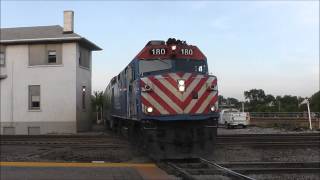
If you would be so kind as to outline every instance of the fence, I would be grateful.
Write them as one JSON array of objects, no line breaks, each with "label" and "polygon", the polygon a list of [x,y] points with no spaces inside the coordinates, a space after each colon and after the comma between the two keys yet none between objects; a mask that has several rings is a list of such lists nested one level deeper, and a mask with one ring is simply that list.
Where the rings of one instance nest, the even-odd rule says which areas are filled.
[{"label": "fence", "polygon": [[[303,127],[307,128],[309,127],[308,114],[307,112],[251,112],[250,115],[250,124],[253,125],[261,126],[265,127],[276,126],[299,127]],[[320,113],[318,112],[312,112],[311,115],[311,121],[314,128],[320,128]]]},{"label": "fence", "polygon": [[[277,117],[282,118],[308,118],[308,113],[306,112],[250,112],[250,116],[251,118],[260,117],[277,118]],[[311,118],[320,118],[320,112],[311,112]]]}]

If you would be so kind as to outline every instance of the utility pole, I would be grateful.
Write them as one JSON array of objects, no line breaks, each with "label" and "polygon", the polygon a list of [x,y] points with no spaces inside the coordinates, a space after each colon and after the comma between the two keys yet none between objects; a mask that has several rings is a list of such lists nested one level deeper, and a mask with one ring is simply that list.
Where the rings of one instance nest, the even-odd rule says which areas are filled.
[{"label": "utility pole", "polygon": [[310,104],[308,99],[305,100],[307,100],[307,104],[308,114],[309,122],[310,130],[312,130],[312,124],[311,119],[310,108]]},{"label": "utility pole", "polygon": [[242,102],[242,112],[244,112],[244,102]]},{"label": "utility pole", "polygon": [[312,124],[311,119],[310,106],[309,99],[307,98],[305,98],[304,101],[301,102],[300,105],[303,104],[307,104],[308,115],[309,125],[310,130],[312,130]]}]

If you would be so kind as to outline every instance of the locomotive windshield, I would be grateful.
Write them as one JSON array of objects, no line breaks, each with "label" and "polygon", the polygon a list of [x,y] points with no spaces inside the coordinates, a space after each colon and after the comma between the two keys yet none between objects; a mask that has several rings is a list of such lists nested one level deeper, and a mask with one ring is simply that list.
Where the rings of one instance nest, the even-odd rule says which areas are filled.
[{"label": "locomotive windshield", "polygon": [[206,61],[202,60],[179,59],[164,59],[166,60],[159,59],[156,59],[152,60],[143,60],[139,61],[139,71],[141,76],[151,75],[160,74],[167,72],[186,72],[195,73],[206,74],[207,70]]}]

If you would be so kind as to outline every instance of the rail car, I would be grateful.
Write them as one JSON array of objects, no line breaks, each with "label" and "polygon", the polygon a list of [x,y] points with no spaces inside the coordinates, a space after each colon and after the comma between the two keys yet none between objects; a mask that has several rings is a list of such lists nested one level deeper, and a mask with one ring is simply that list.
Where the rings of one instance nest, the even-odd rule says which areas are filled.
[{"label": "rail car", "polygon": [[108,127],[113,130],[125,134],[140,146],[147,150],[152,158],[162,159],[204,157],[213,152],[217,131],[217,124],[219,116],[218,107],[218,89],[216,76],[209,75],[206,56],[200,50],[197,46],[189,45],[184,41],[177,40],[170,37],[167,41],[149,41],[141,51],[117,76],[113,77],[111,81],[106,88],[104,95],[105,103],[104,118]]}]

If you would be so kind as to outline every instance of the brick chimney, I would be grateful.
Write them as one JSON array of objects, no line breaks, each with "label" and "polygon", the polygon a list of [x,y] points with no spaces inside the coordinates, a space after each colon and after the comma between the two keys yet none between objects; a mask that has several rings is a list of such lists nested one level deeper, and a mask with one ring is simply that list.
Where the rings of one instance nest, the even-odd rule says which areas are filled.
[{"label": "brick chimney", "polygon": [[73,33],[74,31],[74,12],[70,10],[66,10],[68,11],[64,11],[64,20],[63,33]]}]

